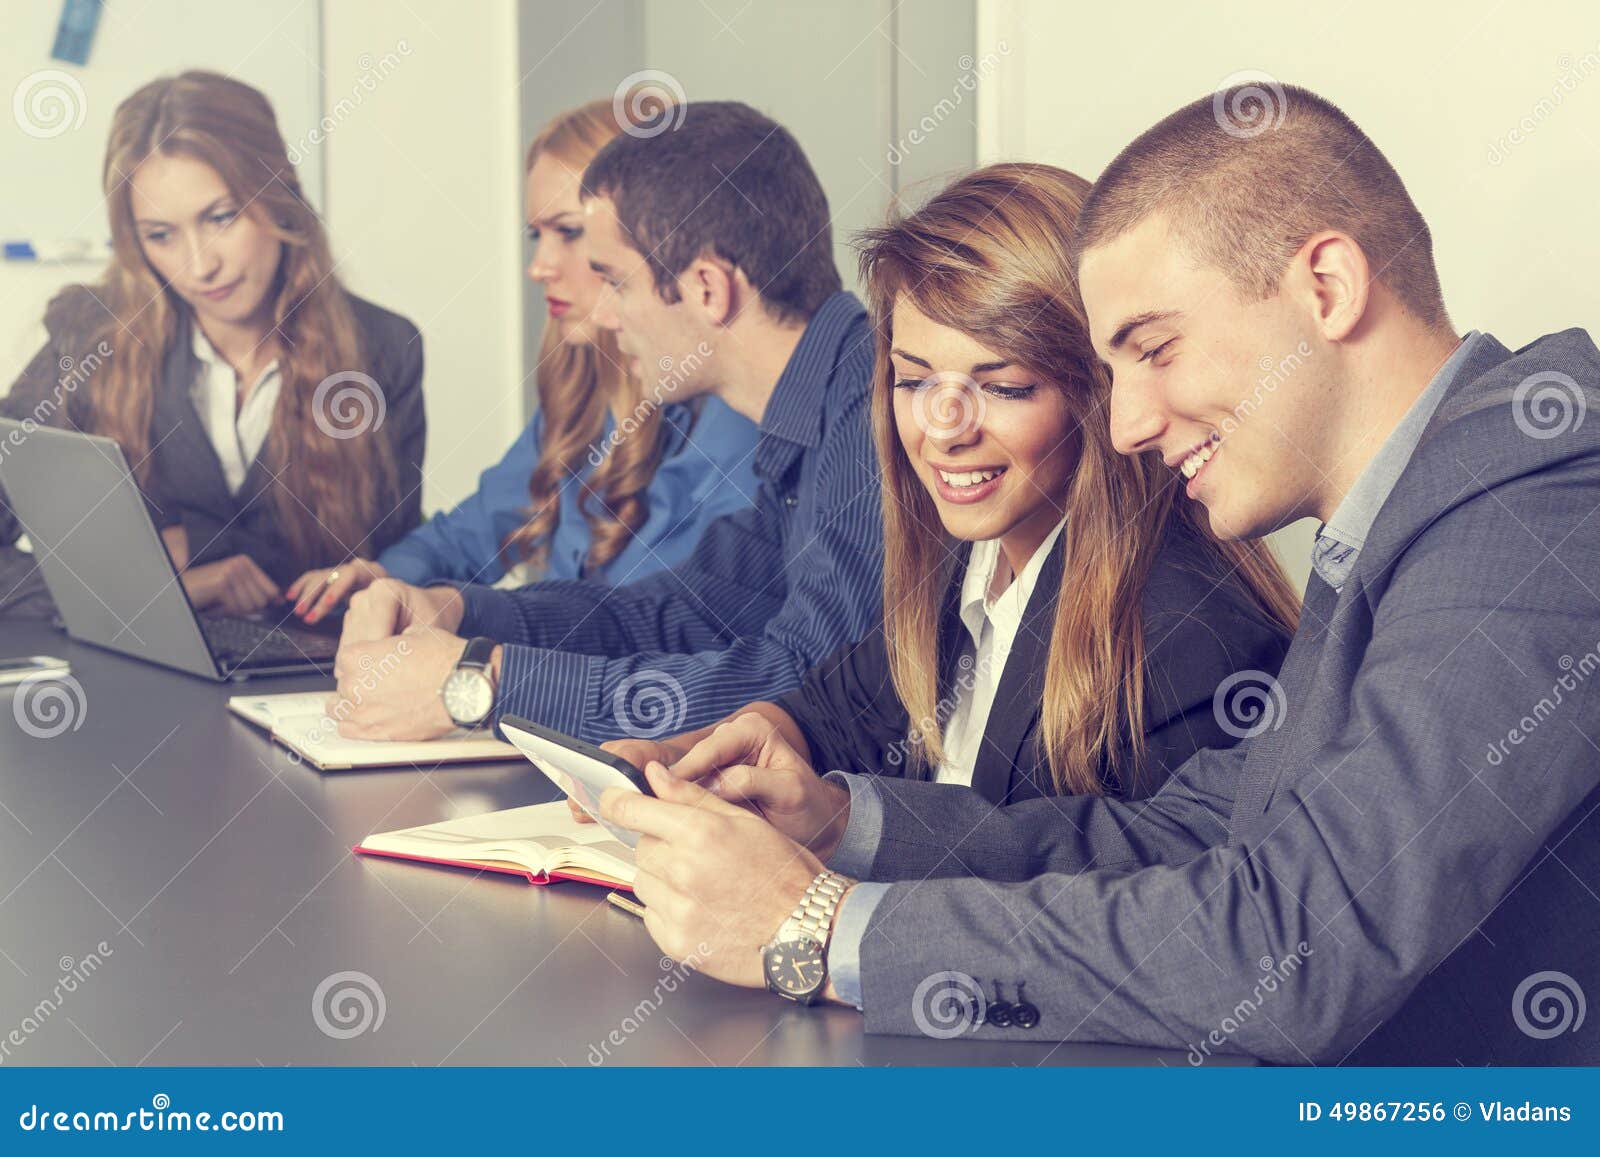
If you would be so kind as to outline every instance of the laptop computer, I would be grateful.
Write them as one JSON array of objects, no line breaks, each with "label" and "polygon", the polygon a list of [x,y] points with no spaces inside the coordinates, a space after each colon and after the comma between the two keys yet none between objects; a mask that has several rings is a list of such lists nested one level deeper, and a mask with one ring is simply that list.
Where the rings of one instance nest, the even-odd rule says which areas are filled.
[{"label": "laptop computer", "polygon": [[119,444],[113,439],[0,419],[0,486],[33,546],[34,554],[69,636],[78,640],[219,682],[279,674],[331,673],[338,640],[336,622],[314,630],[295,623],[286,604],[276,616],[254,618],[198,613],[191,603]]}]

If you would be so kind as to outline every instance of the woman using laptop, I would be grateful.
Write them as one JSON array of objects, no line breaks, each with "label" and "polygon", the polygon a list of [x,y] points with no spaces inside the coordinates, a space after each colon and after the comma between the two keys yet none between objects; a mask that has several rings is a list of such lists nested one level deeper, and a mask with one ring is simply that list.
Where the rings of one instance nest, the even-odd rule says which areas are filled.
[{"label": "woman using laptop", "polygon": [[[211,72],[192,71],[149,83],[124,101],[115,112],[103,171],[114,256],[100,283],[70,287],[54,298],[46,314],[47,341],[0,406],[0,414],[111,436],[123,449],[193,602],[238,615],[261,610],[303,569],[381,550],[417,523],[424,434],[421,343],[411,322],[348,293],[337,279],[323,224],[307,202],[267,99],[253,87]],[[9,513],[0,509],[0,538],[13,542],[19,531]]]},{"label": "woman using laptop", "polygon": [[520,585],[539,579],[632,580],[685,559],[708,521],[752,504],[755,488],[752,459],[757,427],[714,398],[687,404],[671,401],[676,380],[670,366],[652,367],[649,386],[629,372],[613,335],[589,318],[604,283],[588,264],[579,186],[586,163],[621,130],[617,116],[652,111],[627,98],[592,102],[554,118],[531,142],[526,161],[526,219],[534,253],[527,276],[543,288],[548,314],[537,373],[539,404],[535,417],[498,463],[482,473],[478,491],[376,555],[304,574],[286,592],[308,622],[316,622],[352,593],[387,575],[418,585],[447,580]]},{"label": "woman using laptop", "polygon": [[1174,476],[1158,462],[1116,453],[1101,410],[1110,385],[1090,342],[1070,256],[1071,228],[1089,183],[1043,164],[1003,164],[960,178],[912,215],[867,233],[857,242],[878,342],[872,413],[883,478],[885,553],[882,629],[810,671],[796,691],[775,702],[757,703],[721,725],[664,742],[622,741],[610,747],[640,765],[654,757],[739,799],[739,765],[757,763],[766,744],[783,741],[815,769],[910,775],[973,788],[998,804],[1051,794],[1150,794],[1197,748],[1235,743],[1244,727],[1214,702],[1219,686],[1237,671],[1265,681],[1280,664],[1298,614],[1298,601],[1265,545],[1218,542],[1178,497]]}]

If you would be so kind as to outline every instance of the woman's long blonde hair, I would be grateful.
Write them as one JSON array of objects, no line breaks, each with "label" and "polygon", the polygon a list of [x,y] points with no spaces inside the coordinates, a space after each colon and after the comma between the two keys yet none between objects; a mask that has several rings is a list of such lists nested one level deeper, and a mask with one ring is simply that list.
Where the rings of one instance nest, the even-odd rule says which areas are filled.
[{"label": "woman's long blonde hair", "polygon": [[398,474],[387,434],[378,427],[337,439],[318,426],[312,399],[329,375],[345,374],[343,394],[368,388],[347,375],[371,370],[347,295],[338,281],[323,225],[302,191],[268,100],[257,89],[213,72],[189,71],[145,85],[117,107],[102,172],[114,252],[86,326],[115,350],[89,381],[95,431],[117,439],[142,480],[147,480],[155,386],[188,306],[163,282],[145,258],[133,218],[129,185],[135,169],[155,154],[189,156],[214,168],[239,204],[282,244],[282,256],[270,303],[282,383],[264,453],[274,478],[271,493],[281,530],[300,567],[335,564],[354,554],[370,554],[370,534],[398,501]]},{"label": "woman's long blonde hair", "polygon": [[940,733],[949,710],[938,702],[940,618],[958,555],[901,444],[894,418],[891,317],[900,295],[935,322],[958,330],[1063,390],[1072,408],[1079,458],[1065,498],[1065,559],[1045,678],[1040,739],[1057,792],[1098,795],[1111,786],[1136,794],[1144,728],[1142,589],[1154,558],[1170,534],[1193,534],[1218,580],[1235,573],[1269,620],[1293,630],[1300,602],[1265,543],[1216,541],[1196,504],[1180,503],[1172,474],[1148,455],[1126,457],[1113,450],[1104,406],[1110,394],[1109,373],[1093,351],[1069,251],[1072,226],[1090,184],[1072,173],[1040,164],[996,164],[961,177],[911,215],[864,233],[857,240],[876,336],[872,414],[883,479],[885,637],[894,686],[913,723],[910,737],[915,756],[930,768],[944,759]]},{"label": "woman's long blonde hair", "polygon": [[[613,332],[600,330],[589,345],[564,344],[555,325],[546,328],[538,361],[537,390],[543,427],[538,460],[529,482],[530,505],[525,523],[506,538],[501,552],[509,565],[523,559],[536,567],[548,560],[549,543],[560,521],[560,488],[569,477],[592,464],[579,505],[591,533],[584,570],[599,570],[625,549],[648,515],[647,489],[665,453],[668,432],[659,405],[645,403],[642,384],[625,369]],[[531,141],[524,170],[529,172],[540,157],[547,154],[579,173],[603,146],[623,131],[616,112],[631,116],[636,101],[595,100],[556,117]],[[603,437],[608,413],[616,429],[630,432],[591,452]]]}]

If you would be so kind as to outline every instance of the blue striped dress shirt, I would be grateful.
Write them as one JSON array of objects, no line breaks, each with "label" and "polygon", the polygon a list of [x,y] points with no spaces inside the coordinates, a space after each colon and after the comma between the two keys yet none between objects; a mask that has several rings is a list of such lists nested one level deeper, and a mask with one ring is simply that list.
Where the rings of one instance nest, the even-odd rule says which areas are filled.
[{"label": "blue striped dress shirt", "polygon": [[879,478],[868,419],[873,345],[864,309],[853,295],[840,291],[816,311],[776,384],[762,420],[753,464],[758,484],[755,506],[712,521],[685,563],[634,582],[612,575],[618,586],[582,581],[551,581],[512,591],[465,586],[462,636],[487,635],[505,644],[495,714],[517,714],[595,743],[623,737],[655,738],[706,725],[753,701],[773,698],[798,686],[804,672],[844,643],[864,638],[880,617],[882,548]]}]

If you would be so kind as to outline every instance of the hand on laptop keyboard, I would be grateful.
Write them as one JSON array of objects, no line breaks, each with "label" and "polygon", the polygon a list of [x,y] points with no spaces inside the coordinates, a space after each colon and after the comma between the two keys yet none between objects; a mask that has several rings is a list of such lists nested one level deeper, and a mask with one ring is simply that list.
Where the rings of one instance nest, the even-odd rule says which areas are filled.
[{"label": "hand on laptop keyboard", "polygon": [[182,571],[181,578],[186,591],[197,610],[212,611],[233,615],[245,615],[259,612],[281,597],[277,586],[249,555],[239,554],[219,561],[197,565]]}]

